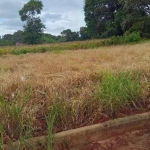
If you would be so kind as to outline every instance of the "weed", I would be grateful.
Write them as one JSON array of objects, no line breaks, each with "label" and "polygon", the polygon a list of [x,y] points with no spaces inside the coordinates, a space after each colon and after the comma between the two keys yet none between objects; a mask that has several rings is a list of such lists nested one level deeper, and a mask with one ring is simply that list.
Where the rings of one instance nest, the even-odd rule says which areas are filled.
[{"label": "weed", "polygon": [[0,123],[0,149],[1,147],[4,143],[4,138],[3,140],[4,136],[3,125],[4,124]]},{"label": "weed", "polygon": [[45,53],[47,51],[46,48],[47,47],[41,47],[40,51],[41,53]]},{"label": "weed", "polygon": [[48,137],[47,148],[48,150],[52,150],[53,146],[53,141],[54,137],[53,128],[55,121],[55,113],[53,107],[54,106],[51,106],[51,110],[48,111],[48,115],[46,116],[44,117],[46,117],[46,121],[48,128]]},{"label": "weed", "polygon": [[[18,98],[21,98],[21,97],[20,96],[23,96],[21,101],[21,99],[20,100],[20,102],[16,103],[18,102],[14,100],[13,102],[9,103],[1,96],[0,97],[0,114],[4,117],[0,117],[1,122],[3,125],[3,130],[9,139],[7,139],[7,142],[10,142],[14,140],[15,139],[20,139],[18,140],[22,141],[31,137],[32,129],[31,123],[32,124],[30,113],[25,117],[24,118],[23,112],[24,106],[28,100],[30,95],[30,90],[29,90],[24,94],[20,93],[22,95],[19,96],[19,92],[18,94]],[[17,100],[17,97],[16,98]]]},{"label": "weed", "polygon": [[99,83],[98,88],[100,90],[96,90],[95,96],[97,97],[95,98],[101,100],[102,106],[105,112],[110,112],[111,114],[121,109],[128,107],[128,108],[133,106],[133,107],[137,108],[139,103],[137,100],[142,98],[143,93],[142,86],[141,81],[140,83],[141,77],[141,73],[139,72],[135,72],[128,71],[124,72],[120,72],[115,74],[113,74],[109,72],[104,73],[103,76],[102,83]]}]

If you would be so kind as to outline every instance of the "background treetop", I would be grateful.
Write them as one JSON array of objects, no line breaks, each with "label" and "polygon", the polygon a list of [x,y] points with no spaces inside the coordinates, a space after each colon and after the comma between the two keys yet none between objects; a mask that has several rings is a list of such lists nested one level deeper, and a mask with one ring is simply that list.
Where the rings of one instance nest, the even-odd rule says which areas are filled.
[{"label": "background treetop", "polygon": [[36,15],[41,14],[41,11],[43,7],[43,3],[39,0],[30,0],[27,4],[26,3],[20,11],[19,12],[20,17],[21,15],[21,20],[24,21],[30,20],[34,18]]},{"label": "background treetop", "polygon": [[[85,12],[85,20],[87,27],[87,31],[90,37],[95,38],[99,38],[101,37],[106,38],[112,36],[117,36],[117,35],[121,36],[127,32],[127,31],[134,32],[134,31],[139,32],[141,36],[145,35],[149,35],[145,32],[149,31],[147,32],[150,34],[150,23],[150,0],[85,0],[84,10]],[[144,29],[148,27],[148,29]],[[139,23],[142,22],[142,24]]]},{"label": "background treetop", "polygon": [[45,26],[41,21],[40,17],[38,15],[40,14],[43,7],[42,1],[38,0],[30,0],[29,2],[25,4],[21,10],[19,12],[20,17],[22,21],[26,21],[26,24],[23,26],[24,30],[23,34],[25,43],[30,44],[37,44],[41,43],[41,38],[45,28]]}]

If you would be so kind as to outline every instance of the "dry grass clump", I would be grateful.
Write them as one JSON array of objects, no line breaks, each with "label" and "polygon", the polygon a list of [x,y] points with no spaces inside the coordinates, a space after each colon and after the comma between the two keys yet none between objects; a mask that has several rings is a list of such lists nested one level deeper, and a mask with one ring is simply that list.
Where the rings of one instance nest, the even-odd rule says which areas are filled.
[{"label": "dry grass clump", "polygon": [[[2,143],[7,143],[18,139],[23,140],[32,136],[47,134],[47,125],[46,118],[52,111],[55,117],[54,130],[57,132],[95,123],[100,119],[103,114],[111,115],[120,109],[129,107],[138,109],[150,104],[148,99],[150,84],[150,43],[143,44],[109,47],[90,50],[67,51],[57,54],[53,53],[33,54],[29,54],[16,56],[12,55],[8,55],[0,57],[0,125],[1,137],[4,137],[0,141]],[[129,88],[126,90],[123,88]]]}]

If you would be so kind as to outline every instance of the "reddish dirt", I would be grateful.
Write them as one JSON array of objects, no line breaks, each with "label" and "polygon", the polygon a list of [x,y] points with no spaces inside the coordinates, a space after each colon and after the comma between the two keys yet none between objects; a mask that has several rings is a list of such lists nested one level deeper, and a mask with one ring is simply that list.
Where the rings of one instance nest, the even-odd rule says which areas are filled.
[{"label": "reddish dirt", "polygon": [[[150,112],[149,111],[148,109],[143,110],[131,109],[124,109],[114,114],[112,115],[114,116],[108,116],[108,115],[104,113],[99,117],[98,117],[94,120],[95,121],[87,124],[76,126],[76,128],[83,127],[89,125],[91,125],[106,122],[104,121],[108,121],[114,119],[121,118],[137,114],[141,114],[146,112]],[[49,134],[47,132],[47,127],[45,117],[39,114],[38,113],[38,117],[37,117],[35,122],[34,123],[35,127],[36,125],[36,131],[35,129],[34,134],[35,138],[37,136],[41,136]],[[60,127],[61,128],[55,128],[54,131],[56,133],[61,132],[66,130],[64,129]]]},{"label": "reddish dirt", "polygon": [[[146,102],[143,104],[141,109],[128,108],[120,110],[121,111],[116,112],[111,115],[109,113],[109,115],[105,112],[104,112],[99,116],[96,117],[92,122],[85,119],[81,124],[75,125],[76,126],[71,128],[73,129],[78,128],[95,124],[102,123],[106,121],[108,121],[114,119],[121,118],[137,114],[141,114],[150,111],[150,90],[147,97],[148,98],[144,101]],[[33,133],[33,135],[34,137],[47,135],[48,133],[47,129],[47,125],[45,117],[44,113],[45,115],[46,106],[38,112],[35,118],[34,123],[35,129]],[[58,133],[64,131],[69,129],[67,129],[62,127],[58,127],[54,125],[55,126],[54,131],[54,133]]]},{"label": "reddish dirt", "polygon": [[146,112],[150,112],[149,111],[148,109],[143,110],[131,109],[124,109],[114,114],[112,115],[114,116],[109,116],[105,114],[100,117],[99,120],[96,120],[95,123],[102,123],[106,121],[108,121],[114,119],[121,118],[133,115],[137,114],[141,114]]},{"label": "reddish dirt", "polygon": [[119,136],[112,137],[106,140],[94,142],[88,145],[77,149],[78,150],[150,150],[150,130],[141,130],[143,131],[139,131],[129,132]]}]

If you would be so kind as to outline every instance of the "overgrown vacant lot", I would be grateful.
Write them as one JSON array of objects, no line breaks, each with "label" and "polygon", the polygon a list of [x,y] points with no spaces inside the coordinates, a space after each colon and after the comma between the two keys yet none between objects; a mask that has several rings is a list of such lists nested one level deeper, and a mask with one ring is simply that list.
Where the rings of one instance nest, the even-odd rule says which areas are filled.
[{"label": "overgrown vacant lot", "polygon": [[122,110],[129,109],[135,111],[135,110],[148,111],[150,107],[150,43],[145,43],[143,44],[129,45],[109,47],[103,47],[96,49],[65,51],[54,53],[42,53],[19,55],[4,55],[0,57],[0,128],[1,138],[0,143],[8,143],[19,139],[22,140],[34,136],[45,135],[49,134],[47,128],[53,125],[52,119],[54,122],[53,132],[57,132],[91,124],[100,122],[104,119],[117,117],[117,114],[124,115]]}]

